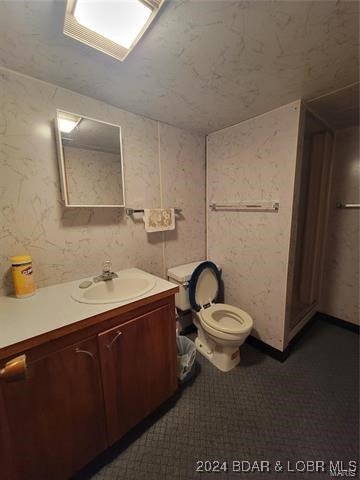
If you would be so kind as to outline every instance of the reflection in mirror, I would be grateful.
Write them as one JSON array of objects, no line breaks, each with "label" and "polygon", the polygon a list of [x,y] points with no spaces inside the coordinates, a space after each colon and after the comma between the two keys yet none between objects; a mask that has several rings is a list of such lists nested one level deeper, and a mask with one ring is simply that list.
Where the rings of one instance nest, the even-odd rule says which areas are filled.
[{"label": "reflection in mirror", "polygon": [[57,110],[57,136],[59,160],[63,197],[66,206],[89,206],[94,207],[125,206],[124,192],[123,169],[121,138],[121,130],[119,126],[96,120],[73,113]]}]

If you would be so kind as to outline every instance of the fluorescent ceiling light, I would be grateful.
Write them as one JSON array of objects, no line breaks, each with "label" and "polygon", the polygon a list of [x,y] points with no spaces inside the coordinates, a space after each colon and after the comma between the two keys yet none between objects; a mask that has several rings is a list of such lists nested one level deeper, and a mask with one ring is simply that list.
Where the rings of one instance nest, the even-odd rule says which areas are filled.
[{"label": "fluorescent ceiling light", "polygon": [[58,119],[59,128],[61,132],[66,133],[70,133],[79,123],[81,119],[82,118],[74,115],[66,114],[67,115],[62,114],[59,114]]},{"label": "fluorescent ceiling light", "polygon": [[60,118],[59,121],[59,127],[61,132],[66,133],[70,133],[76,126],[77,122],[68,119]]},{"label": "fluorescent ceiling light", "polygon": [[137,37],[149,18],[152,12],[151,8],[138,0],[77,0],[75,5],[74,16],[80,24],[110,40],[128,49]]},{"label": "fluorescent ceiling light", "polygon": [[67,0],[64,27],[64,33],[69,36],[83,43],[122,61],[136,45],[159,11],[165,0]]}]

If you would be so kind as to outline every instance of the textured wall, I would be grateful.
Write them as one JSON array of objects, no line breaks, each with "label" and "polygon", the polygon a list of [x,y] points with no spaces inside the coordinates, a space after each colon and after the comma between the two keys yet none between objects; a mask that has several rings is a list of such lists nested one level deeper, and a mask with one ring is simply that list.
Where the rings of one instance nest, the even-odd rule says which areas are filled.
[{"label": "textured wall", "polygon": [[[204,211],[205,191],[205,148],[203,136],[183,131],[119,109],[93,99],[0,68],[0,267],[1,291],[9,291],[9,256],[26,251],[33,255],[37,284],[43,286],[67,281],[100,272],[104,259],[111,257],[115,270],[135,266],[163,276],[168,266],[205,258],[205,219],[199,212]],[[133,218],[126,217],[122,209],[67,209],[62,206],[53,122],[57,108],[78,113],[122,126],[126,201],[128,206],[141,208],[167,205],[183,208],[183,217],[178,223],[174,235],[159,233],[147,235],[140,214]]]},{"label": "textured wall", "polygon": [[335,209],[336,202],[347,203],[360,203],[360,191],[359,187],[360,175],[359,127],[354,127],[337,131],[335,137],[335,151],[330,213],[329,218],[327,247],[325,253],[324,271],[320,307],[321,311],[341,319],[356,324],[360,324],[359,289],[359,283],[360,257],[359,253],[360,237],[360,211],[356,209],[351,210]]},{"label": "textured wall", "polygon": [[222,266],[225,289],[225,301],[246,310],[254,319],[254,334],[267,343],[279,349],[283,349],[288,262],[298,133],[300,105],[297,101],[258,117],[209,135],[207,147],[208,202],[213,201],[220,203],[240,201],[272,200],[280,202],[280,208],[278,213],[219,211],[208,213],[208,257]]},{"label": "textured wall", "polygon": [[[166,265],[174,266],[184,263],[185,256],[196,261],[204,258],[204,244],[196,239],[204,238],[205,210],[205,165],[201,164],[199,169],[198,158],[202,158],[204,151],[204,142],[202,137],[197,134],[193,134],[165,124],[160,124],[161,156],[163,187],[163,196],[165,205],[181,206],[186,213],[186,217],[179,216],[176,230],[165,232],[166,241],[165,246]],[[191,227],[187,226],[190,221]]]}]

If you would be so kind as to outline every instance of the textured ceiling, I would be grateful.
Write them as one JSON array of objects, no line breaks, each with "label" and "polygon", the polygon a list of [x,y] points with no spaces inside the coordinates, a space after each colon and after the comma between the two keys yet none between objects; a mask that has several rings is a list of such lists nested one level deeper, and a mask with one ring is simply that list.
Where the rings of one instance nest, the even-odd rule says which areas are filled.
[{"label": "textured ceiling", "polygon": [[308,102],[309,107],[328,123],[332,128],[337,129],[346,128],[359,125],[359,104],[360,100],[359,83],[326,95],[322,96],[312,101]]},{"label": "textured ceiling", "polygon": [[168,0],[149,31],[126,60],[122,63],[62,35],[65,0],[0,0],[0,65],[104,101],[130,111],[182,127],[208,133],[247,119],[299,98],[310,99],[358,81],[359,3],[351,1],[186,1]]}]

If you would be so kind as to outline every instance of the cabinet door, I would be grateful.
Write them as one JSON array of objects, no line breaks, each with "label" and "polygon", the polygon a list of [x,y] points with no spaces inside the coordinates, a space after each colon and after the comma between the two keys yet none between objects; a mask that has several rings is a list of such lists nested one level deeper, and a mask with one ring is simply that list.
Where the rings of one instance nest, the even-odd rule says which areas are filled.
[{"label": "cabinet door", "polygon": [[174,393],[177,387],[176,368],[176,343],[174,314],[169,305],[159,308],[112,329],[99,334],[99,345],[107,422],[108,440],[110,444],[114,442],[167,399]]},{"label": "cabinet door", "polygon": [[16,478],[13,459],[13,453],[9,444],[9,428],[5,412],[5,407],[1,390],[0,391],[0,475],[3,480],[15,480]]},{"label": "cabinet door", "polygon": [[77,344],[28,364],[27,378],[9,383],[2,382],[0,389],[8,427],[9,441],[13,454],[17,480],[64,480],[87,463],[101,451],[106,448],[106,440],[104,411],[96,337]]}]

